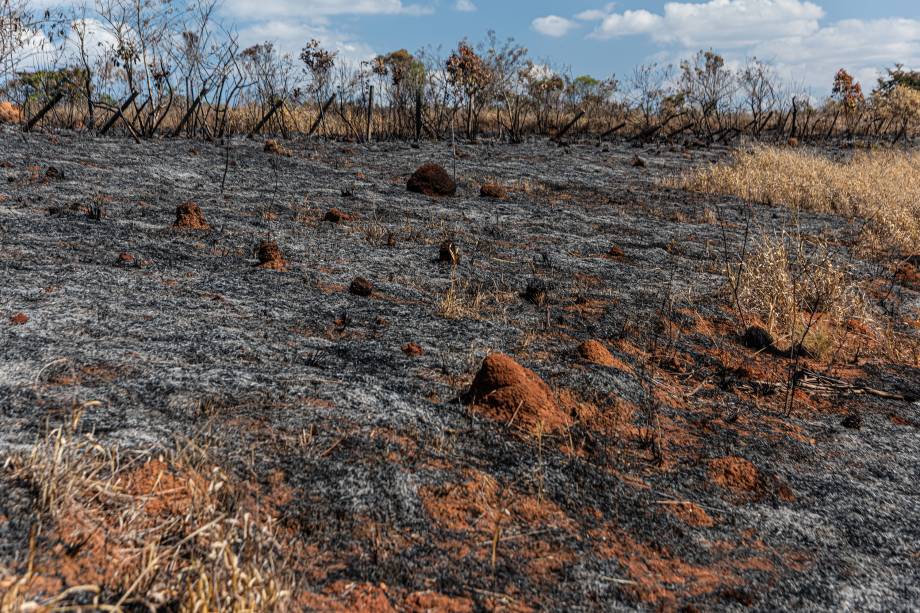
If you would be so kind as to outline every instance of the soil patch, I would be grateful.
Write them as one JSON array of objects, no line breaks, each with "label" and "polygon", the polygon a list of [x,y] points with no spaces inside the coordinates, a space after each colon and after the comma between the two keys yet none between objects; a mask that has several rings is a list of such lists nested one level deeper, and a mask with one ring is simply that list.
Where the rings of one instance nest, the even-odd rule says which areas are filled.
[{"label": "soil patch", "polygon": [[520,365],[512,358],[504,354],[492,354],[485,359],[464,399],[476,411],[491,419],[520,428],[532,434],[560,431],[571,425],[571,419],[560,407],[546,383],[534,372]]},{"label": "soil patch", "polygon": [[432,163],[428,163],[417,169],[410,178],[407,183],[407,187],[408,191],[423,194],[429,196],[453,196],[456,192],[457,186],[455,182],[442,166]]}]

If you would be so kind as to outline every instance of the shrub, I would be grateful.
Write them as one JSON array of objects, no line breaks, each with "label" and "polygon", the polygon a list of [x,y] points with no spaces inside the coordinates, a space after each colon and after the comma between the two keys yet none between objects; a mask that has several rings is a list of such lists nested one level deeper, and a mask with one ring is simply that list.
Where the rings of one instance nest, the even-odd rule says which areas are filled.
[{"label": "shrub", "polygon": [[836,263],[825,245],[814,247],[799,234],[784,233],[777,237],[762,237],[755,245],[751,254],[728,271],[730,289],[737,298],[738,308],[764,322],[767,336],[775,335],[787,345],[803,344],[807,347],[828,347],[834,343],[826,343],[827,328],[845,330],[847,320],[866,318],[867,306],[863,294],[847,272]]}]

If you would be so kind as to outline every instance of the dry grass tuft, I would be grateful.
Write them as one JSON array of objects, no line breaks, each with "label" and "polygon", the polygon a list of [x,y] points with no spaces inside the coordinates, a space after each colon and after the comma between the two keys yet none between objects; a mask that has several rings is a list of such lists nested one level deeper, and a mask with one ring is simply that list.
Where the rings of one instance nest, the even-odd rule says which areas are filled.
[{"label": "dry grass tuft", "polygon": [[442,317],[449,319],[479,319],[483,308],[483,296],[481,292],[471,287],[469,281],[458,277],[452,274],[450,286],[441,299],[438,306],[438,314]]},{"label": "dry grass tuft", "polygon": [[817,212],[834,213],[865,223],[859,247],[866,253],[878,256],[897,255],[912,255],[920,244],[920,200],[916,196],[920,191],[920,152],[886,151],[861,152],[844,161],[836,161],[809,150],[759,146],[748,152],[737,152],[732,161],[701,169],[678,180],[676,186],[693,191],[737,196],[747,200],[772,205],[780,205]]},{"label": "dry grass tuft", "polygon": [[10,457],[6,464],[12,478],[27,483],[35,493],[40,538],[32,538],[28,567],[6,590],[0,602],[0,611],[66,608],[76,598],[85,606],[91,594],[92,609],[112,610],[140,607],[185,611],[284,611],[290,594],[275,562],[280,546],[275,538],[273,520],[267,513],[241,511],[240,494],[224,472],[207,461],[207,454],[194,444],[178,452],[154,454],[122,450],[79,432],[79,412],[70,424],[51,431],[34,446],[30,454]]},{"label": "dry grass tuft", "polygon": [[511,304],[515,302],[517,294],[505,287],[494,281],[490,284],[472,280],[452,271],[450,286],[441,297],[437,306],[438,315],[447,319],[470,319],[477,320],[490,319],[498,321],[507,321],[508,316],[507,310]]},{"label": "dry grass tuft", "polygon": [[869,319],[868,302],[855,280],[833,257],[825,245],[813,245],[799,236],[784,233],[777,237],[763,237],[755,244],[752,252],[728,272],[729,288],[736,298],[738,308],[765,323],[768,331],[781,337],[787,343],[797,341],[817,355],[825,354],[833,343],[827,336],[829,330],[846,330],[846,322],[855,319],[862,321]]}]

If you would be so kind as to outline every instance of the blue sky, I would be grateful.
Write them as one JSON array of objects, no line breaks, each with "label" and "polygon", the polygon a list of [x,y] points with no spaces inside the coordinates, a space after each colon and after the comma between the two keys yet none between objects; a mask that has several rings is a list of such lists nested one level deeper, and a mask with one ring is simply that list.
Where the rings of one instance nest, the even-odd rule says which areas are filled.
[{"label": "blue sky", "polygon": [[[236,27],[241,45],[270,41],[295,56],[309,39],[316,38],[352,61],[401,48],[415,51],[428,45],[443,46],[446,51],[464,37],[479,42],[491,28],[502,38],[512,37],[529,49],[533,58],[557,67],[569,66],[573,73],[605,77],[614,74],[623,82],[636,64],[651,61],[674,63],[698,50],[711,48],[723,54],[731,67],[752,56],[772,62],[785,80],[818,96],[828,93],[837,68],[847,68],[871,90],[881,68],[900,62],[911,68],[920,69],[920,0],[618,0],[352,0],[223,0],[219,12],[221,20]],[[39,6],[68,6],[68,0],[32,0]]]},{"label": "blue sky", "polygon": [[312,35],[353,58],[402,48],[415,50],[430,44],[451,47],[464,36],[477,41],[491,28],[503,38],[510,36],[528,48],[534,57],[569,66],[577,74],[626,77],[634,65],[651,60],[673,63],[697,49],[713,47],[734,64],[752,55],[774,62],[783,76],[820,94],[829,89],[835,70],[845,67],[871,86],[880,68],[898,62],[920,69],[920,0],[720,0],[654,1],[622,0],[611,4],[599,0],[308,0],[226,0],[221,13],[239,27],[244,44],[272,38],[293,52]]}]

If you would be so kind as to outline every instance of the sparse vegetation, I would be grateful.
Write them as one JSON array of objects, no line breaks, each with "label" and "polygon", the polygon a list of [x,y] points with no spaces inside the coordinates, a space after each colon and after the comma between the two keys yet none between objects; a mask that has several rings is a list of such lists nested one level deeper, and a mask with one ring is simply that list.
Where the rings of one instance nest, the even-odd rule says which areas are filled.
[{"label": "sparse vegetation", "polygon": [[[142,605],[186,611],[284,611],[291,595],[279,553],[280,547],[270,510],[244,504],[244,496],[232,478],[211,462],[205,449],[192,440],[175,450],[148,451],[122,450],[80,430],[80,414],[97,403],[76,406],[70,423],[51,430],[27,454],[7,456],[3,478],[21,481],[34,491],[36,519],[30,544],[29,564],[25,574],[0,579],[0,610],[12,612],[46,607],[58,610],[72,606],[117,610]],[[83,584],[62,586],[49,595],[48,588],[63,567]]]},{"label": "sparse vegetation", "polygon": [[[868,305],[862,291],[825,245],[817,245],[794,232],[784,232],[776,236],[765,236],[757,239],[749,255],[731,268],[727,277],[734,286],[730,288],[747,314],[764,323],[768,331],[785,347],[803,346],[810,349],[816,349],[823,343],[818,339],[829,327],[838,336],[847,335],[846,322],[852,320],[865,321],[869,319]],[[813,351],[819,357],[828,358],[826,351]]]},{"label": "sparse vegetation", "polygon": [[[857,142],[876,98],[866,97],[852,119],[855,140],[813,149],[817,109],[796,101],[798,146],[729,149],[704,145],[758,132],[740,122],[759,120],[762,140],[788,136],[790,118],[776,117],[768,67],[750,62],[743,117],[729,88],[733,71],[713,53],[703,53],[680,70],[689,99],[648,73],[650,116],[603,101],[617,84],[555,75],[532,64],[520,48],[475,94],[472,133],[484,142],[435,143],[470,106],[465,94],[422,109],[425,137],[409,145],[271,139],[292,154],[281,159],[262,138],[215,138],[214,144],[166,138],[96,139],[47,132],[8,139],[0,164],[0,570],[0,610],[355,611],[570,610],[603,603],[626,609],[832,608],[852,605],[888,610],[920,599],[905,538],[920,522],[911,494],[920,452],[916,429],[920,276],[908,192],[916,186],[916,158],[906,150],[862,151]],[[300,72],[264,44],[247,54],[247,75],[259,81],[248,120],[235,123],[233,103],[189,115],[189,135],[235,131],[275,107],[265,132],[293,127],[329,93],[325,134],[366,139],[363,109],[339,87],[334,57],[312,43],[304,51],[309,101],[275,100]],[[406,138],[420,92],[427,105],[445,63],[423,52],[381,55],[377,72],[363,72],[355,91],[375,91],[374,138]],[[629,142],[587,142],[580,137],[622,119]],[[513,44],[470,46],[487,70]],[[582,104],[592,105],[562,143],[560,123]],[[840,569],[855,555],[861,561],[858,575]],[[549,143],[526,137],[543,129],[557,137]],[[70,406],[78,407],[71,422],[55,428]]]},{"label": "sparse vegetation", "polygon": [[[355,140],[400,138],[446,140],[461,135],[471,141],[484,134],[518,144],[530,136],[627,136],[641,142],[691,135],[706,142],[731,142],[743,135],[768,142],[818,141],[836,137],[874,141],[913,139],[920,125],[913,94],[919,90],[916,72],[895,64],[870,93],[845,68],[828,77],[828,96],[822,100],[784,82],[770,65],[754,57],[735,69],[717,51],[704,49],[672,66],[652,63],[637,67],[622,87],[615,75],[579,75],[531,57],[528,50],[512,39],[502,40],[491,30],[478,43],[463,38],[444,58],[439,49],[397,49],[362,62],[350,62],[315,39],[307,40],[296,57],[269,40],[242,49],[232,25],[221,23],[215,2],[183,3],[112,0],[80,3],[42,11],[22,0],[0,2],[0,123],[40,119],[39,125],[147,138],[157,135],[218,138],[236,134],[317,135]],[[29,35],[43,32],[45,49],[36,55],[28,47]],[[45,117],[37,116],[49,101],[56,101]],[[38,64],[22,70],[28,58]]]}]

